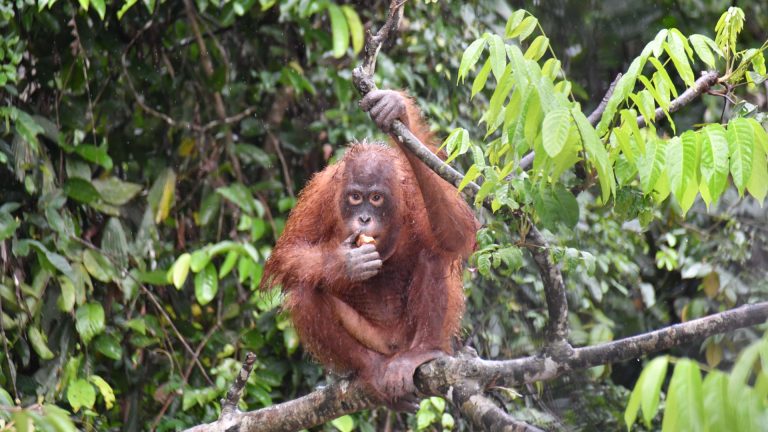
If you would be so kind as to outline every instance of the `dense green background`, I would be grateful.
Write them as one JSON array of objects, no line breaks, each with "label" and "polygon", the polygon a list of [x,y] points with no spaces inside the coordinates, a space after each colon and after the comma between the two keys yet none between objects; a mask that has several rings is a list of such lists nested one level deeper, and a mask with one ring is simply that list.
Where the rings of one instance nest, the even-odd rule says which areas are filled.
[{"label": "dense green background", "polygon": [[[271,299],[255,292],[263,264],[303,183],[356,139],[381,136],[359,108],[350,79],[360,32],[350,11],[375,27],[385,19],[388,1],[194,1],[195,14],[190,15],[182,2],[0,0],[0,215],[0,303],[4,343],[0,349],[0,403],[55,404],[70,412],[78,428],[102,430],[169,430],[216,419],[220,400],[248,350],[259,354],[242,408],[254,409],[305,394],[323,379],[321,368],[305,359],[294,333]],[[620,195],[615,206],[596,206],[590,192],[579,195],[580,217],[575,229],[556,232],[567,278],[573,342],[580,345],[622,337],[766,297],[766,213],[753,201],[742,201],[731,190],[711,214],[698,202],[685,220],[671,204],[652,208],[657,221],[641,231]],[[377,72],[380,88],[403,88],[415,96],[441,138],[459,125],[482,137],[478,121],[488,101],[481,96],[469,101],[470,86],[455,84],[463,48],[485,31],[502,33],[510,11],[522,6],[538,17],[586,112],[598,103],[613,79],[663,27],[714,36],[714,24],[731,2],[699,0],[659,1],[433,2],[409,1],[399,41],[380,58]],[[485,358],[510,358],[534,352],[540,344],[546,311],[537,274],[528,266],[514,274],[468,275],[464,338]],[[522,396],[509,403],[516,415],[551,428],[613,430],[623,427],[622,413],[643,362],[638,361],[595,369],[518,391]],[[744,344],[761,336],[757,330],[744,330],[675,351],[727,368]],[[420,415],[390,418],[396,429],[449,426],[459,416],[438,400],[424,404]],[[758,0],[739,2],[747,18],[739,43],[755,48],[768,38],[768,6]],[[680,129],[720,117],[723,99],[705,97],[674,117]],[[515,238],[486,213],[481,245]],[[381,409],[354,417],[361,430],[378,430],[390,414]],[[737,93],[750,102],[727,110],[766,108],[765,87]],[[178,260],[190,260],[194,274],[177,271],[170,276],[180,289],[168,283],[167,271]],[[594,268],[578,260],[568,261],[569,247],[592,254]],[[218,248],[211,263],[195,252],[208,245]],[[202,54],[191,23],[198,25],[209,54]],[[67,416],[47,406],[48,417]],[[222,125],[221,118],[249,114]],[[338,30],[344,19],[351,35]]]}]

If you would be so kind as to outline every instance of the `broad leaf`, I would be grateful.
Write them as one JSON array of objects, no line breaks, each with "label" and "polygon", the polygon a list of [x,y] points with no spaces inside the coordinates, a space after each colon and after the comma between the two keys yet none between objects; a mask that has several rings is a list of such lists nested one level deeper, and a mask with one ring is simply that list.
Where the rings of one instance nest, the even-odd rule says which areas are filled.
[{"label": "broad leaf", "polygon": [[740,196],[742,196],[751,175],[753,161],[754,133],[752,126],[749,121],[743,118],[735,118],[728,123],[727,134],[726,134],[729,146],[730,162],[730,170],[733,181],[736,186]]},{"label": "broad leaf", "polygon": [[199,304],[204,305],[208,304],[212,300],[214,299],[218,290],[218,281],[216,268],[212,263],[208,263],[204,270],[198,273],[195,277],[195,295]]},{"label": "broad leaf", "polygon": [[330,17],[332,35],[333,49],[333,55],[337,58],[344,56],[349,46],[350,38],[349,29],[346,18],[340,7],[334,3],[328,3],[328,10]]},{"label": "broad leaf", "polygon": [[542,134],[543,146],[547,154],[554,159],[563,149],[567,140],[571,124],[571,116],[569,110],[562,108],[550,112],[545,115],[542,125]]},{"label": "broad leaf", "polygon": [[505,45],[500,36],[496,35],[491,35],[487,38],[489,49],[491,66],[493,74],[497,81],[499,81],[505,69],[507,59]]},{"label": "broad leaf", "polygon": [[608,153],[592,125],[589,124],[588,120],[580,110],[576,108],[570,110],[577,126],[585,151],[590,162],[596,169],[598,173],[598,179],[600,183],[603,203],[607,202],[611,195],[615,193],[615,180]]},{"label": "broad leaf", "polygon": [[768,192],[768,171],[766,153],[765,149],[768,144],[768,136],[760,123],[751,119],[749,121],[753,127],[755,140],[755,144],[753,147],[753,161],[750,178],[747,184],[747,191],[759,202],[761,206]]},{"label": "broad leaf", "polygon": [[67,391],[67,399],[71,406],[76,413],[81,408],[93,408],[96,400],[96,394],[92,385],[86,379],[77,379],[69,384]]},{"label": "broad leaf", "polygon": [[88,303],[78,308],[75,315],[76,329],[85,343],[88,344],[93,337],[103,332],[105,328],[105,319],[104,310],[101,304],[97,303]]},{"label": "broad leaf", "polygon": [[478,61],[484,47],[487,42],[485,38],[479,38],[469,45],[465,50],[462,57],[458,72],[457,82],[462,81],[466,77],[468,72],[475,64]]},{"label": "broad leaf", "polygon": [[712,202],[716,202],[727,186],[727,181],[729,168],[728,155],[728,145],[725,128],[718,124],[707,125],[701,132],[701,169],[702,181],[706,183],[709,197]]},{"label": "broad leaf", "polygon": [[181,288],[186,280],[188,273],[190,269],[191,255],[188,253],[184,253],[178,257],[171,269],[171,280],[173,284],[177,289],[181,289]]}]

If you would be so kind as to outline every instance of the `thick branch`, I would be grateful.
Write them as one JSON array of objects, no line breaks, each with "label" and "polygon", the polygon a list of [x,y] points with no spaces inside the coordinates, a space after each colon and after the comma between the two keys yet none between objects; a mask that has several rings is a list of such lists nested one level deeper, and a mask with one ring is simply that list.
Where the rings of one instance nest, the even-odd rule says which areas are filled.
[{"label": "thick branch", "polygon": [[222,411],[222,416],[218,421],[190,428],[186,432],[229,432],[235,430],[241,432],[271,432],[298,431],[322,424],[340,416],[375,407],[375,403],[366,396],[364,391],[354,383],[344,380],[319,389],[303,397],[255,411],[245,412],[234,411],[225,417]]},{"label": "thick branch", "polygon": [[[651,332],[595,346],[577,348],[569,358],[557,359],[547,355],[502,361],[488,361],[462,352],[456,357],[441,357],[423,365],[417,370],[415,381],[420,391],[425,394],[445,397],[461,407],[465,402],[475,402],[469,411],[462,410],[466,414],[479,413],[499,419],[502,414],[509,421],[507,414],[492,409],[476,396],[484,390],[496,387],[518,387],[528,383],[552,379],[568,372],[633,359],[705,338],[717,334],[765,323],[768,318],[768,302],[761,302],[664,328]],[[263,409],[244,413],[237,412],[214,423],[194,427],[188,431],[203,432],[237,430],[241,432],[298,430],[321,424],[339,416],[376,406],[354,382],[341,381],[327,386],[301,398]]]},{"label": "thick branch", "polygon": [[741,307],[706,317],[674,325],[654,331],[599,345],[576,348],[570,357],[558,359],[548,355],[501,361],[490,361],[474,358],[464,358],[460,359],[448,357],[431,362],[420,367],[416,376],[420,391],[430,394],[444,393],[468,377],[479,382],[482,387],[487,388],[496,386],[513,387],[554,378],[569,372],[637,358],[656,352],[687,344],[713,335],[764,323],[768,320],[768,301]]}]

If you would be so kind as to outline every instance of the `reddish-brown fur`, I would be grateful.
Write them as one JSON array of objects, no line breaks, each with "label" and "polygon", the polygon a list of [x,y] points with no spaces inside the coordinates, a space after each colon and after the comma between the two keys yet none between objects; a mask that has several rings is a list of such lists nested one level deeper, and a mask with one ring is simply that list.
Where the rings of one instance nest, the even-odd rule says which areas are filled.
[{"label": "reddish-brown fur", "polygon": [[[435,351],[452,353],[451,339],[458,331],[464,306],[461,278],[461,264],[474,249],[477,223],[473,213],[454,188],[427,168],[406,150],[375,144],[356,144],[350,147],[341,161],[316,174],[304,189],[265,267],[263,287],[281,286],[285,294],[284,308],[288,311],[305,347],[318,361],[337,372],[355,374],[367,384],[377,398],[388,403],[403,395],[389,393],[381,383],[387,367],[399,358],[411,357],[414,369],[420,363],[435,357]],[[390,233],[397,231],[393,253],[388,257],[382,254],[383,266],[376,276],[359,283],[350,283],[336,255],[337,248],[349,236],[338,205],[345,180],[345,167],[361,165],[368,168],[374,167],[384,175],[392,191],[395,210],[390,219]],[[412,101],[406,98],[406,116],[401,119],[435,152],[431,134]],[[359,333],[353,335],[342,322],[344,318],[363,325],[354,327]],[[377,342],[383,348],[371,349]]]}]

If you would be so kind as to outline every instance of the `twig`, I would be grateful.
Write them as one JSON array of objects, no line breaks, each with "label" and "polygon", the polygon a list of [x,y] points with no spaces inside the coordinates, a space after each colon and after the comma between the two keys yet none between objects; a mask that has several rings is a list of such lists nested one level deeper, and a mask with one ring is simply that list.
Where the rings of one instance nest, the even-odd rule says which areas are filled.
[{"label": "twig", "polygon": [[221,401],[222,405],[222,410],[220,418],[225,418],[233,414],[236,410],[237,405],[241,399],[244,388],[251,373],[257,357],[254,353],[248,352],[244,361],[243,362],[240,372],[226,395],[226,398]]}]

